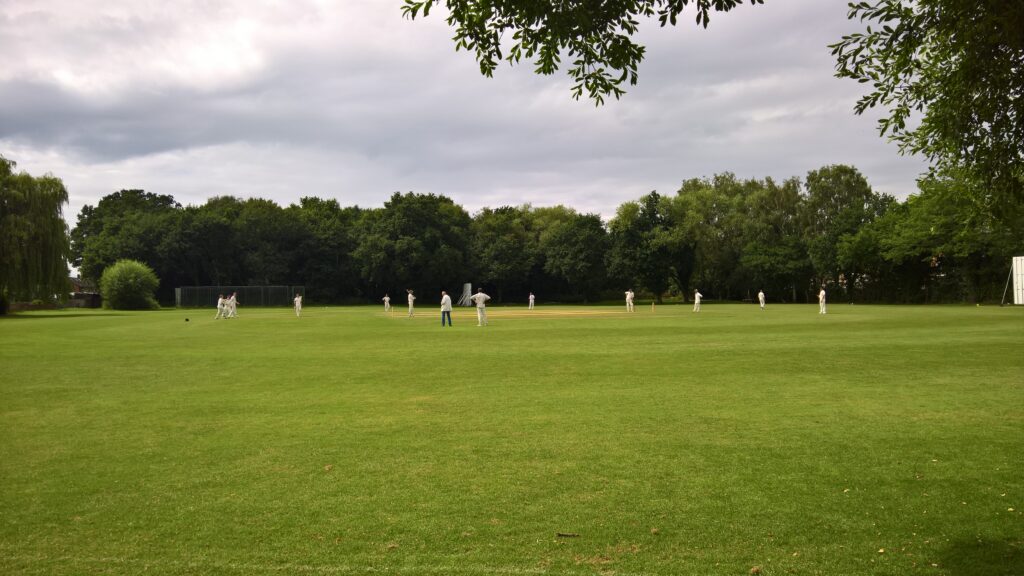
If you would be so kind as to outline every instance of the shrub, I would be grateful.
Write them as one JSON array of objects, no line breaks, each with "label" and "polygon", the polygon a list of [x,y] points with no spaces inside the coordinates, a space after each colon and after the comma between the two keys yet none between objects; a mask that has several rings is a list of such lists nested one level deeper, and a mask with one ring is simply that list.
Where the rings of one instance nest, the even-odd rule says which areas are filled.
[{"label": "shrub", "polygon": [[118,261],[104,270],[100,282],[100,291],[103,298],[104,307],[125,310],[138,310],[159,308],[154,296],[154,292],[158,286],[159,281],[153,270],[145,264],[134,260],[123,259]]}]

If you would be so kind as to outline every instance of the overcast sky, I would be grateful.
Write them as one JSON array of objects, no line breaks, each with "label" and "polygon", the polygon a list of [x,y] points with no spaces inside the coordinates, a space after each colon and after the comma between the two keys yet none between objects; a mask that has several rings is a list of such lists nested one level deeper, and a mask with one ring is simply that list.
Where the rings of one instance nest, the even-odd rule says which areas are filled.
[{"label": "overcast sky", "polygon": [[809,170],[837,162],[857,166],[876,190],[905,198],[926,166],[921,158],[899,156],[896,147],[878,136],[874,117],[857,117],[851,112],[862,87],[852,81],[835,79],[827,44],[859,27],[846,19],[846,0],[773,0],[714,16],[707,31],[693,24],[692,9],[675,29],[643,22],[639,40],[648,47],[638,83],[623,98],[600,107],[570,98],[570,81],[562,72],[546,78],[532,74],[532,66],[500,67],[492,79],[482,77],[471,54],[455,51],[443,9],[415,22],[402,19],[399,0],[179,0],[0,0],[0,153],[34,175],[50,172],[63,179],[70,193],[69,221],[82,208],[119,189],[136,188],[173,196],[182,204],[199,204],[216,195],[271,198],[285,206],[307,195],[338,199],[342,205],[379,206],[396,190],[445,194],[470,210],[507,204],[564,205],[610,217],[618,204],[654,190],[671,195],[683,180],[729,170],[744,178],[805,176]]}]

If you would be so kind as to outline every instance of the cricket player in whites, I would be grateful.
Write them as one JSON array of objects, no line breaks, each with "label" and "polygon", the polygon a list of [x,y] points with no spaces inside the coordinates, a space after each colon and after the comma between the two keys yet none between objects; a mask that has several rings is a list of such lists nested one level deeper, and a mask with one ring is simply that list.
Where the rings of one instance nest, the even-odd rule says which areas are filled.
[{"label": "cricket player in whites", "polygon": [[416,298],[413,293],[413,289],[407,289],[408,297],[408,317],[413,317],[414,313],[414,302]]},{"label": "cricket player in whites", "polygon": [[302,303],[302,296],[297,292],[293,300],[294,304],[294,310],[297,317],[301,317]]},{"label": "cricket player in whites", "polygon": [[634,312],[634,293],[631,288],[626,290],[625,295],[627,312]]},{"label": "cricket player in whites", "polygon": [[390,302],[390,298],[388,294],[384,294],[386,295],[382,298],[382,300],[384,304],[384,308],[385,312],[390,311],[391,307]]},{"label": "cricket player in whites", "polygon": [[478,293],[474,295],[470,298],[475,302],[478,320],[478,326],[487,326],[486,309],[486,301],[491,298],[483,292],[482,288],[478,288]]},{"label": "cricket player in whites", "polygon": [[764,290],[759,290],[758,297],[759,304],[762,311],[765,310],[765,295],[763,291]]},{"label": "cricket player in whites", "polygon": [[702,295],[699,291],[695,289],[694,294],[694,305],[693,312],[700,312],[701,308],[701,303]]},{"label": "cricket player in whites", "polygon": [[217,313],[215,319],[225,318],[227,313],[226,306],[227,302],[222,293],[220,294],[217,302]]},{"label": "cricket player in whites", "polygon": [[237,318],[237,307],[238,303],[237,298],[237,292],[233,292],[226,302],[226,307],[227,313],[225,317],[228,318]]},{"label": "cricket player in whites", "polygon": [[535,295],[531,292],[529,293],[528,302],[528,308],[529,310],[533,310],[535,306]]},{"label": "cricket player in whites", "polygon": [[826,299],[826,292],[824,286],[823,286],[820,291],[818,295],[819,303],[819,314],[827,314]]}]

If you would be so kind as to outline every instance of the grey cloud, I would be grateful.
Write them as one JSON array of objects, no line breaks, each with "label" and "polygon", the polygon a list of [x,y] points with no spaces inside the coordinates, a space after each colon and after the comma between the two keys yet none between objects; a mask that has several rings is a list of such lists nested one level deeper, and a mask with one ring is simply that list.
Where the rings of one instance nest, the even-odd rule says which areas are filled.
[{"label": "grey cloud", "polygon": [[[647,23],[640,38],[649,48],[639,81],[622,100],[599,108],[571,100],[565,76],[536,77],[528,66],[500,67],[494,79],[481,78],[470,53],[455,53],[440,14],[410,24],[391,12],[356,2],[346,16],[347,36],[322,45],[314,41],[259,47],[265,59],[257,70],[216,86],[163,83],[149,76],[99,95],[74,93],[54,82],[47,70],[31,69],[14,78],[0,76],[0,142],[29,152],[29,162],[16,158],[25,170],[45,172],[55,168],[31,164],[53,150],[62,158],[60,174],[83,202],[123,187],[145,187],[194,203],[216,194],[263,195],[287,204],[306,194],[337,196],[344,202],[379,206],[394,190],[445,193],[473,210],[485,205],[561,203],[610,216],[618,204],[653,189],[671,194],[683,179],[729,170],[743,177],[792,177],[831,162],[857,165],[876,186],[903,195],[913,190],[915,176],[925,168],[922,160],[902,157],[876,135],[873,120],[851,115],[858,87],[832,78],[832,64],[825,45],[850,29],[841,3],[802,0],[742,8],[714,18],[706,31],[686,20],[674,29]],[[189,24],[117,17],[65,40],[61,54],[80,52],[82,61],[101,59]],[[371,29],[363,36],[352,33],[362,17]],[[38,15],[32,24],[45,32],[48,21]],[[0,24],[0,39],[11,24]]]}]

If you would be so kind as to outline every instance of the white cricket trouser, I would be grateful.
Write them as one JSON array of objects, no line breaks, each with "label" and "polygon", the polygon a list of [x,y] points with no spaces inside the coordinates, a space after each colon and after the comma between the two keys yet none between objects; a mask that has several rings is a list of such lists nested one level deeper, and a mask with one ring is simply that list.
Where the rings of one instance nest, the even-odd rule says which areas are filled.
[{"label": "white cricket trouser", "polygon": [[411,317],[414,315],[414,306],[410,305],[409,308],[408,316]]},{"label": "white cricket trouser", "polygon": [[696,301],[694,305],[693,312],[699,312],[701,309],[701,305],[699,301]]},{"label": "white cricket trouser", "polygon": [[296,316],[299,317],[301,316],[301,306],[296,306],[295,309]]},{"label": "white cricket trouser", "polygon": [[477,307],[478,326],[483,325],[487,325],[486,309],[481,307]]},{"label": "white cricket trouser", "polygon": [[827,313],[826,302],[822,300],[819,304],[819,314],[825,314]]},{"label": "white cricket trouser", "polygon": [[533,308],[534,310],[534,303],[535,302],[531,301],[529,303],[528,309],[532,310]]}]

